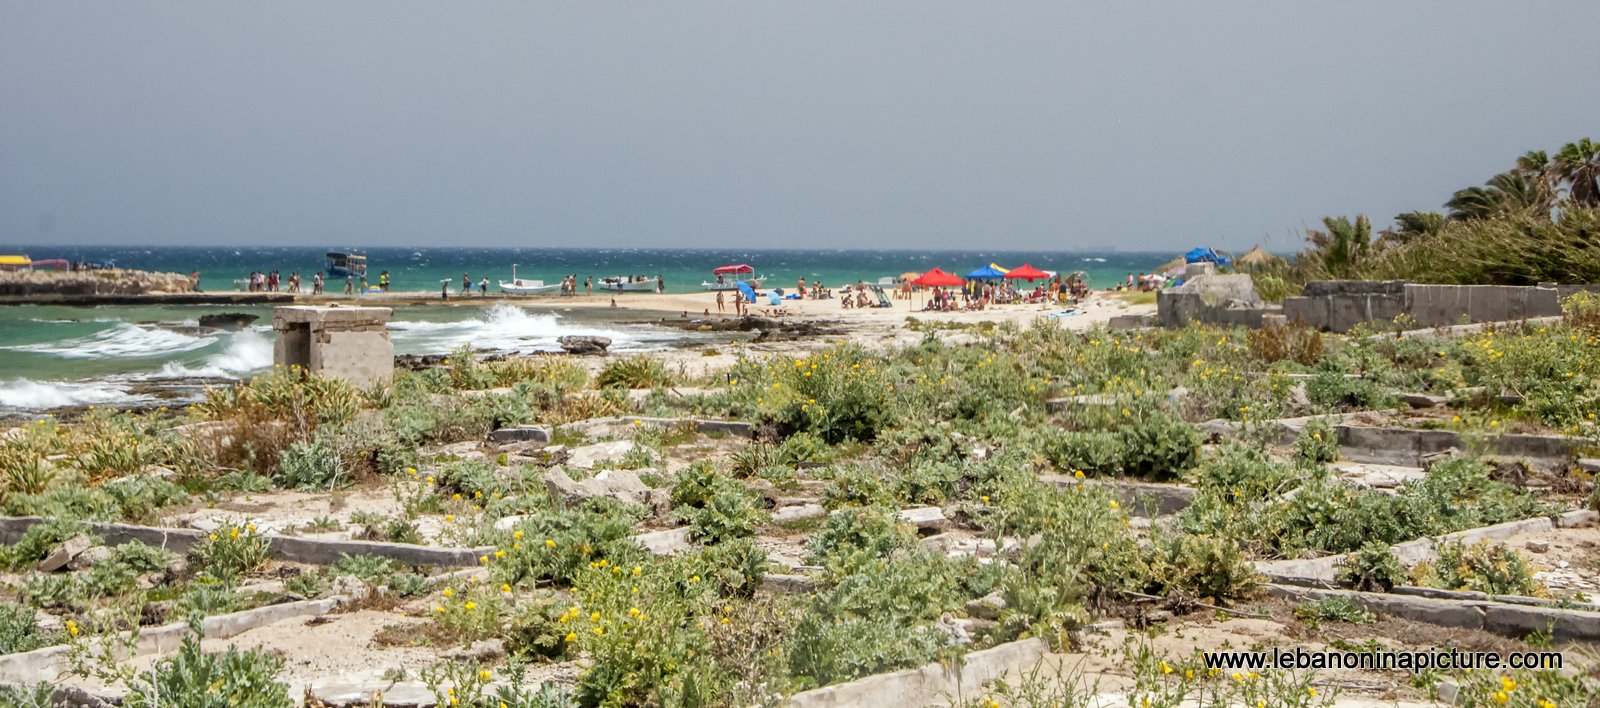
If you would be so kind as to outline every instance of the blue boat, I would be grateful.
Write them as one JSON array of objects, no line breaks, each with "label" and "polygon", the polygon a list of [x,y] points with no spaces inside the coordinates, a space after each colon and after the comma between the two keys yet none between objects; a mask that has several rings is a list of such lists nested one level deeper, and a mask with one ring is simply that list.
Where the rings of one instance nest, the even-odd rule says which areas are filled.
[{"label": "blue boat", "polygon": [[326,264],[326,271],[331,278],[365,278],[367,271],[366,255],[352,251],[350,252],[329,252],[325,254]]}]

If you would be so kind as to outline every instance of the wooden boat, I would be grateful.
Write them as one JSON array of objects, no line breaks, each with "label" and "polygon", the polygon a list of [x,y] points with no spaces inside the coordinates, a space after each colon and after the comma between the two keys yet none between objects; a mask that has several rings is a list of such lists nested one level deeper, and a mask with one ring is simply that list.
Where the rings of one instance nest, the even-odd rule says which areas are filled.
[{"label": "wooden boat", "polygon": [[596,285],[596,291],[629,292],[656,292],[658,279],[642,276],[617,276],[602,278]]},{"label": "wooden boat", "polygon": [[511,281],[499,281],[499,287],[505,293],[530,295],[539,294],[560,294],[562,284],[558,283],[546,285],[542,280],[526,280],[518,278],[516,274],[517,263],[512,265],[513,277]]}]

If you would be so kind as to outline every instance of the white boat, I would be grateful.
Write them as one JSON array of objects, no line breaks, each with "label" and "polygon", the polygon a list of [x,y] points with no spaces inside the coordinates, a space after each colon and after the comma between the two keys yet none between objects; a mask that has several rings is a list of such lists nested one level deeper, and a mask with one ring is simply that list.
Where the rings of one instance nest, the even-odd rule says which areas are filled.
[{"label": "white boat", "polygon": [[747,283],[755,288],[760,288],[763,278],[754,276],[754,268],[745,264],[730,264],[712,270],[716,280],[702,282],[703,289],[709,291],[730,291],[737,290],[740,282]]},{"label": "white boat", "polygon": [[541,280],[526,280],[516,277],[516,264],[512,264],[513,279],[509,281],[499,281],[499,287],[504,292],[514,294],[559,294],[562,287],[561,283],[547,285]]},{"label": "white boat", "polygon": [[615,276],[601,279],[597,284],[596,291],[628,292],[656,292],[658,279],[642,276]]}]

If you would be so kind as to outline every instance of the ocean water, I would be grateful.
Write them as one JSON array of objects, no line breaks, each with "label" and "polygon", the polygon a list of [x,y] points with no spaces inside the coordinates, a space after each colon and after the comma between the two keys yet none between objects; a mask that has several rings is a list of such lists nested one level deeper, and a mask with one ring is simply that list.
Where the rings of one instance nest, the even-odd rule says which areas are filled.
[{"label": "ocean water", "polygon": [[[271,308],[239,306],[0,306],[0,414],[16,415],[72,406],[132,406],[193,400],[201,384],[247,377],[272,365]],[[630,249],[416,249],[368,248],[370,280],[387,268],[395,291],[436,291],[444,277],[453,279],[452,292],[464,271],[473,278],[510,279],[510,265],[517,262],[519,277],[556,282],[565,274],[597,278],[621,274],[663,275],[669,292],[696,292],[713,267],[727,263],[750,263],[773,286],[791,286],[798,278],[834,285],[938,267],[961,274],[994,261],[1009,268],[1026,262],[1045,270],[1086,272],[1094,285],[1109,286],[1131,273],[1151,270],[1172,256],[1162,253],[1055,253],[852,251],[701,251]],[[706,336],[626,321],[633,314],[598,311],[562,312],[559,301],[475,306],[410,306],[396,308],[390,329],[397,353],[446,353],[466,343],[483,350],[556,351],[558,337],[577,333],[611,337],[614,352],[654,351]],[[299,271],[306,281],[321,265],[323,248],[186,248],[61,247],[39,246],[0,246],[0,253],[25,253],[37,259],[61,258],[116,262],[117,266],[159,271],[202,272],[202,290],[226,290],[252,270]],[[226,312],[252,313],[261,319],[238,333],[198,328],[201,315]]]},{"label": "ocean water", "polygon": [[[696,292],[714,267],[730,263],[750,263],[770,286],[790,287],[801,277],[833,286],[938,267],[961,275],[994,261],[1007,268],[1029,263],[1042,270],[1086,273],[1094,287],[1110,287],[1130,274],[1154,269],[1178,254],[1113,252],[1102,253],[974,251],[770,250],[432,248],[420,249],[387,247],[362,249],[368,255],[369,279],[375,285],[379,271],[389,270],[394,291],[439,291],[441,279],[450,279],[454,291],[465,272],[475,283],[486,276],[493,284],[511,278],[512,264],[517,264],[518,277],[553,283],[570,274],[597,279],[617,275],[663,275],[667,292]],[[323,268],[323,253],[342,248],[334,243],[328,248],[233,247],[94,247],[35,245],[0,245],[0,253],[24,253],[36,259],[57,258],[114,262],[120,267],[184,273],[200,271],[203,290],[229,290],[252,271],[279,270],[284,278],[297,271],[308,289],[311,274]],[[342,282],[329,284],[329,289],[342,289]]]}]

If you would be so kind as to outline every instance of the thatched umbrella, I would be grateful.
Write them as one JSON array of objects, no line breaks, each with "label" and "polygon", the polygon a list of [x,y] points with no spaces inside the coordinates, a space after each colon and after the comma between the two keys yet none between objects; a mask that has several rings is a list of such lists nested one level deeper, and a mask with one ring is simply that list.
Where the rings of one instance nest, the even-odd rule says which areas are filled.
[{"label": "thatched umbrella", "polygon": [[1257,245],[1245,254],[1239,257],[1236,262],[1241,265],[1255,267],[1264,266],[1276,263],[1282,262],[1283,259],[1266,251],[1261,245]]},{"label": "thatched umbrella", "polygon": [[1186,260],[1184,256],[1179,256],[1156,269],[1155,272],[1165,274],[1177,269],[1183,268],[1186,264]]}]

